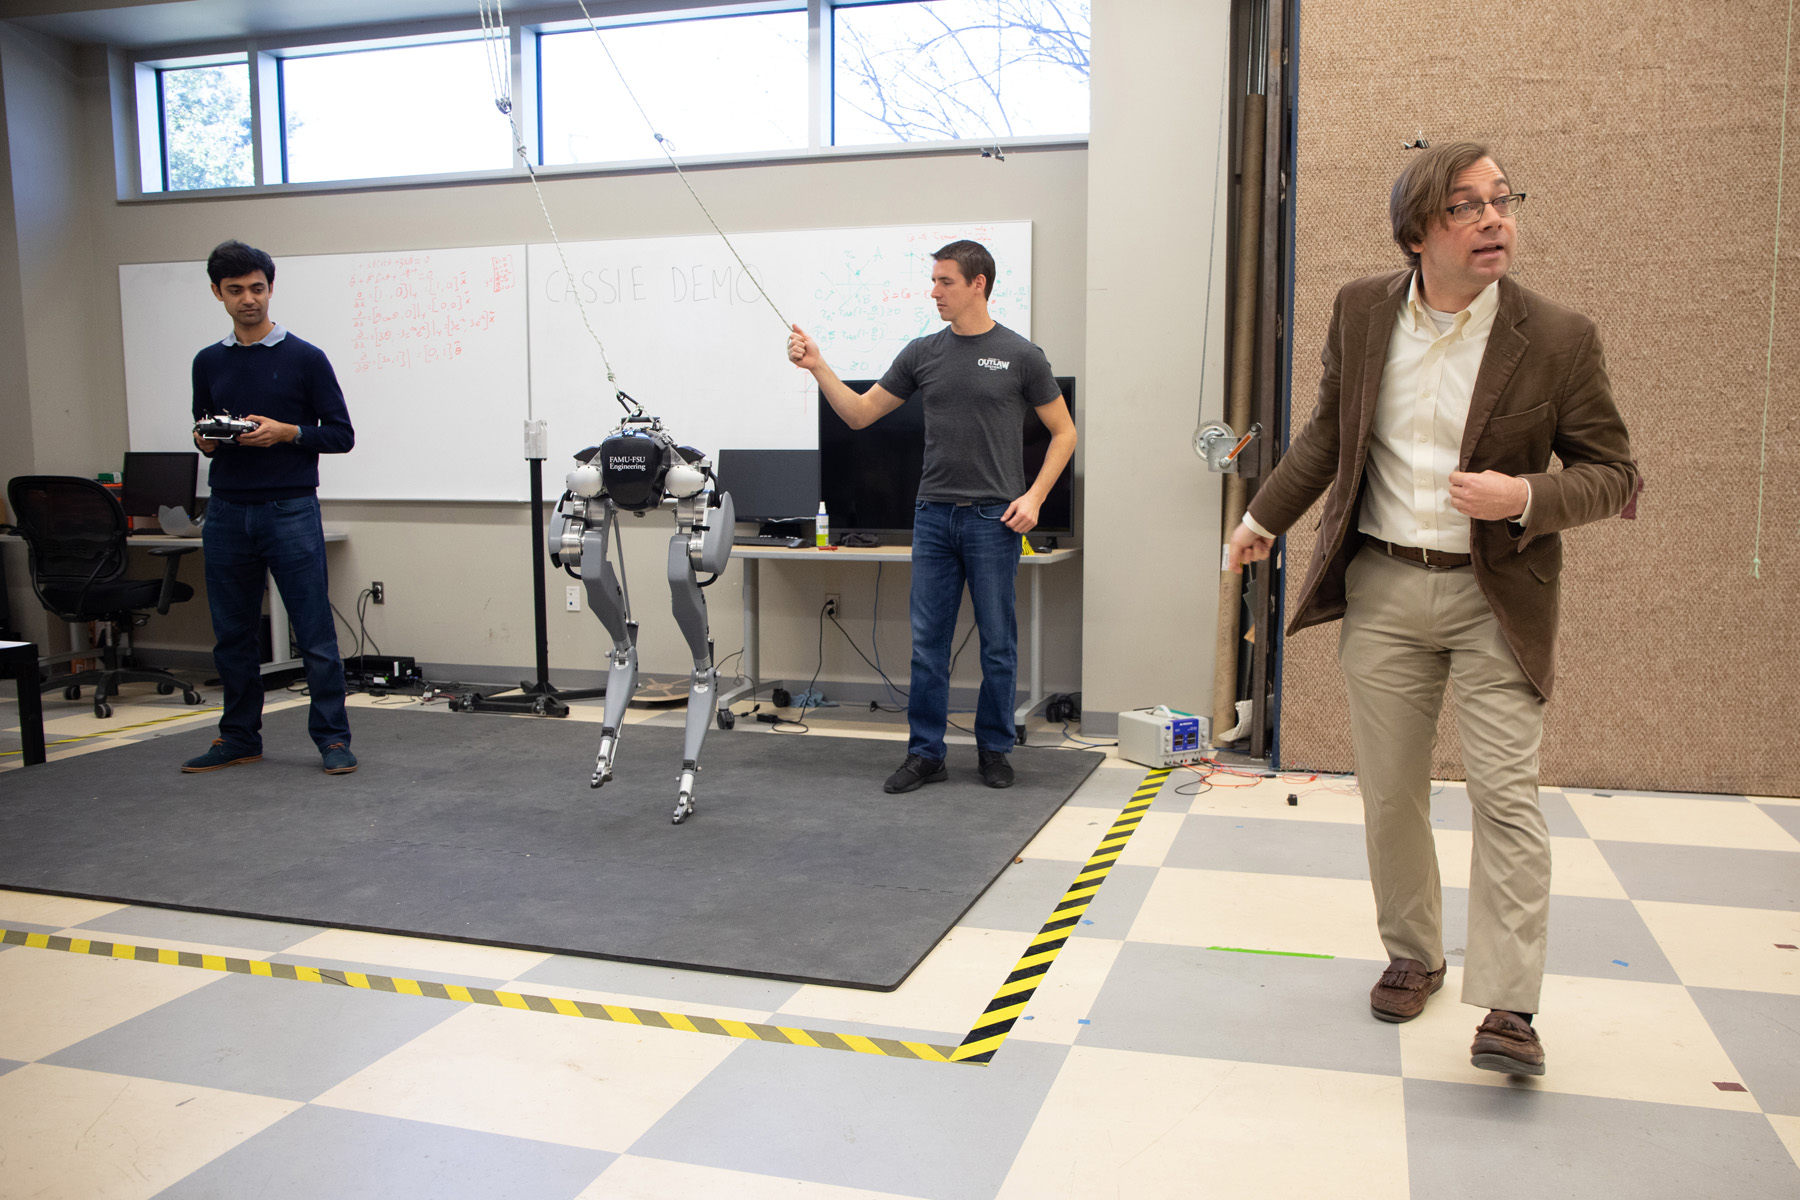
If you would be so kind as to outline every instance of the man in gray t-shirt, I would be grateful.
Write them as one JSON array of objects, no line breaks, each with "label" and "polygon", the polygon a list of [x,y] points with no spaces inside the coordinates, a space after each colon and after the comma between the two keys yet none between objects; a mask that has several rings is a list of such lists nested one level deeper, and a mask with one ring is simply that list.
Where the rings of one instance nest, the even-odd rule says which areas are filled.
[{"label": "man in gray t-shirt", "polygon": [[[1022,535],[1036,526],[1041,504],[1073,453],[1078,435],[1043,351],[989,316],[988,297],[996,267],[986,248],[967,240],[950,243],[934,254],[931,295],[948,328],[908,343],[878,384],[862,395],[849,388],[824,361],[817,344],[796,325],[789,339],[789,359],[814,375],[831,407],[854,429],[865,428],[917,394],[924,407],[925,453],[914,517],[911,602],[912,658],[908,709],[911,732],[906,760],[886,781],[885,790],[894,794],[946,779],[945,742],[952,635],[966,582],[980,635],[983,678],[975,726],[980,774],[989,787],[1009,787],[1015,778],[1008,756],[1014,741],[1017,641],[1014,585]],[[1052,436],[1042,469],[1028,487],[1023,474],[1023,421],[1028,409],[1034,409]]]}]

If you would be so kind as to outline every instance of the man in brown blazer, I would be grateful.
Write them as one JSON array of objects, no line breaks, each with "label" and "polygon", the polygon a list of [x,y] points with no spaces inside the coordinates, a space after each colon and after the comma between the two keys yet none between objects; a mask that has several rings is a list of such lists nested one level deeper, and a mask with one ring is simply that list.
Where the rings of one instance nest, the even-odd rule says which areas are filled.
[{"label": "man in brown blazer", "polygon": [[1462,1000],[1489,1011],[1470,1051],[1474,1066],[1517,1074],[1543,1074],[1545,1053],[1534,1027],[1544,966],[1550,878],[1550,840],[1536,794],[1543,707],[1553,688],[1562,530],[1620,513],[1637,487],[1637,474],[1593,322],[1508,278],[1524,198],[1486,147],[1460,142],[1431,148],[1412,160],[1394,185],[1389,206],[1393,233],[1410,269],[1352,281],[1337,294],[1324,348],[1318,406],[1230,538],[1230,564],[1261,560],[1322,493],[1326,498],[1317,542],[1289,632],[1342,617],[1339,658],[1347,690],[1379,931],[1391,961],[1370,994],[1372,1015],[1392,1023],[1413,1019],[1445,979],[1439,879],[1430,819],[1431,754],[1447,679],[1453,682],[1474,827]]}]

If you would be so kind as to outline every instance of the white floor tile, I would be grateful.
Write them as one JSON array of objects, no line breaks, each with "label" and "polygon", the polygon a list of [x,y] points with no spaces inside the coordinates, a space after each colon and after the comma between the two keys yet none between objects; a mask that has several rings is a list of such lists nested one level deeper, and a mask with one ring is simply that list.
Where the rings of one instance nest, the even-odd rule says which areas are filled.
[{"label": "white floor tile", "polygon": [[221,979],[222,974],[205,970],[17,946],[0,955],[0,1057],[31,1062]]},{"label": "white floor tile", "polygon": [[1800,912],[1635,900],[1635,906],[1685,985],[1800,994],[1800,951],[1777,949],[1780,944],[1800,945]]},{"label": "white floor tile", "polygon": [[1725,800],[1698,800],[1665,796],[1568,794],[1568,800],[1591,838],[1600,841],[1618,841],[1800,852],[1800,842],[1754,804]]},{"label": "white floor tile", "polygon": [[730,1038],[472,1005],[315,1099],[316,1104],[613,1152],[623,1152],[740,1043]]},{"label": "white floor tile", "polygon": [[329,929],[285,949],[282,956],[331,959],[349,963],[390,967],[385,973],[413,979],[413,972],[428,979],[435,973],[503,980],[521,975],[552,957],[548,953],[433,939],[359,931]]},{"label": "white floor tile", "polygon": [[1546,1075],[1539,1077],[1515,1077],[1473,1067],[1469,1048],[1485,1010],[1456,1002],[1462,983],[1462,968],[1451,965],[1444,986],[1419,1018],[1399,1026],[1404,1074],[1411,1078],[1753,1112],[1760,1110],[1751,1094],[1717,1089],[1716,1082],[1742,1082],[1738,1072],[1683,985],[1546,975],[1540,1013],[1534,1021],[1546,1051]]},{"label": "white floor tile", "polygon": [[781,1007],[782,1018],[813,1017],[959,1035],[970,1030],[1034,936],[1030,933],[956,926],[895,992],[887,993],[813,985],[804,986]]},{"label": "white floor tile", "polygon": [[721,1200],[907,1200],[894,1194],[660,1160],[623,1154],[596,1181],[578,1195],[575,1200],[702,1200],[715,1197]]},{"label": "white floor tile", "polygon": [[1314,877],[1288,876],[1164,867],[1156,876],[1127,940],[1196,946],[1213,946],[1370,959],[1385,962],[1387,955],[1376,932],[1373,899],[1368,881]]},{"label": "white floor tile", "polygon": [[152,1196],[301,1106],[292,1101],[33,1063],[0,1077],[0,1195],[38,1200],[138,1200]]},{"label": "white floor tile", "polygon": [[1094,1196],[1189,1200],[1195,1196],[1404,1200],[1408,1193],[1403,1082],[1392,1077],[1077,1047],[1071,1052],[1001,1190],[1000,1200],[1088,1200]]}]

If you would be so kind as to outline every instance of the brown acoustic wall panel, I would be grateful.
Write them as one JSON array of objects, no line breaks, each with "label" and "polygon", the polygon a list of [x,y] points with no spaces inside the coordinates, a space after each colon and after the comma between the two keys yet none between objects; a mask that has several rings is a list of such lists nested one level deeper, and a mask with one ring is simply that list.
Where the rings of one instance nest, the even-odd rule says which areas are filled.
[{"label": "brown acoustic wall panel", "polygon": [[[1557,693],[1547,712],[1541,780],[1554,785],[1776,795],[1800,795],[1797,683],[1800,678],[1800,382],[1800,141],[1790,141],[1773,304],[1772,389],[1764,422],[1788,9],[1778,2],[1548,3],[1398,8],[1365,0],[1306,0],[1301,10],[1294,314],[1294,427],[1302,425],[1315,405],[1319,353],[1335,291],[1347,279],[1403,265],[1387,231],[1386,196],[1417,130],[1434,142],[1466,138],[1491,144],[1527,202],[1514,274],[1522,283],[1593,317],[1602,332],[1610,374],[1647,482],[1637,521],[1609,520],[1566,533]],[[1353,765],[1334,624],[1304,631],[1286,641],[1280,732],[1282,765],[1348,771]],[[1287,541],[1290,606],[1313,548],[1316,508]],[[1435,769],[1445,778],[1463,777],[1455,726],[1447,703]],[[1761,579],[1752,578],[1761,474]],[[1789,134],[1800,133],[1800,94],[1790,94]]]}]

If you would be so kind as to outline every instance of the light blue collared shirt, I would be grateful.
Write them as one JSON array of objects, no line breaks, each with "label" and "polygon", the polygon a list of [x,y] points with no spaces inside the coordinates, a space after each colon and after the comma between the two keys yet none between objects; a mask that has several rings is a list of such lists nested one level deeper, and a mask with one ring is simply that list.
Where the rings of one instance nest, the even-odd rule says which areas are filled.
[{"label": "light blue collared shirt", "polygon": [[[277,322],[272,328],[269,334],[258,342],[251,344],[272,347],[282,341],[287,335],[287,330]],[[219,344],[226,347],[246,345],[238,341],[234,330],[225,337]]]}]

